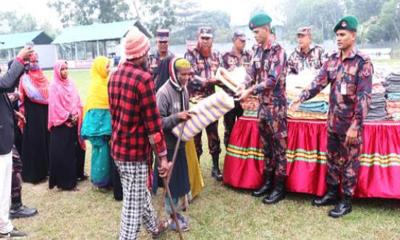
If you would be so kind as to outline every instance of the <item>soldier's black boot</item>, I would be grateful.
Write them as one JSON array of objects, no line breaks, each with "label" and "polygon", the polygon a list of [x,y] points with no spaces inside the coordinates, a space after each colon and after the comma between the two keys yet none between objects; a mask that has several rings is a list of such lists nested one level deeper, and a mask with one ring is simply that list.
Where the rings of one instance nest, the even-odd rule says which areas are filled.
[{"label": "soldier's black boot", "polygon": [[261,201],[265,204],[272,204],[277,203],[285,198],[286,193],[285,188],[285,183],[286,178],[284,177],[279,177],[281,178],[277,178],[276,181],[275,186],[271,194],[268,195]]},{"label": "soldier's black boot", "polygon": [[320,198],[316,198],[312,201],[312,205],[315,206],[320,206],[335,205],[338,201],[338,185],[328,185],[327,193],[322,197]]},{"label": "soldier's black boot", "polygon": [[253,191],[251,195],[255,197],[260,197],[269,193],[272,189],[273,185],[272,181],[273,175],[271,174],[265,174],[265,181],[263,185],[258,190],[254,191]]},{"label": "soldier's black boot", "polygon": [[210,175],[218,181],[222,181],[223,177],[220,170],[219,165],[219,157],[217,154],[216,156],[212,156],[213,165],[211,173],[212,174]]},{"label": "soldier's black boot", "polygon": [[336,204],[335,208],[330,211],[329,212],[329,216],[334,218],[338,218],[343,216],[351,212],[352,211],[351,196],[346,196],[346,195]]}]

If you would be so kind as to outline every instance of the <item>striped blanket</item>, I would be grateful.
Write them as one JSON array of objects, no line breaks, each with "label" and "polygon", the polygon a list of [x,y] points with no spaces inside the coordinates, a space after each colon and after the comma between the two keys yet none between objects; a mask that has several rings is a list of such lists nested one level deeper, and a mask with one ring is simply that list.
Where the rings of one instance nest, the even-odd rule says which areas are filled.
[{"label": "striped blanket", "polygon": [[174,128],[173,128],[172,132],[177,138],[182,134],[181,140],[186,142],[192,138],[200,132],[210,124],[216,121],[223,116],[228,112],[233,109],[235,105],[233,98],[223,91],[220,91],[202,100],[191,109],[189,110],[195,114],[190,120],[181,123]]}]

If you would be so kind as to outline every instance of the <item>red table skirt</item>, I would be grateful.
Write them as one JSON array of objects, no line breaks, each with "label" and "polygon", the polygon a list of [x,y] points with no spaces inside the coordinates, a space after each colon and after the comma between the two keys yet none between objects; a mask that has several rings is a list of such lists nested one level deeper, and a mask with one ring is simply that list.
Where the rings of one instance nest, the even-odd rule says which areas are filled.
[{"label": "red table skirt", "polygon": [[[393,122],[383,121],[385,122],[367,122],[364,126],[362,152],[359,160],[361,165],[358,177],[358,182],[354,197],[365,198],[372,197],[400,199],[400,124]],[[314,120],[288,120],[288,147],[287,154],[288,164],[287,171],[288,175],[287,184],[288,191],[312,194],[320,196],[324,194],[326,189],[325,178],[327,169],[326,162],[326,154],[327,136],[326,121]],[[225,159],[223,176],[225,184],[244,189],[255,189],[261,186],[263,182],[263,171],[264,165],[262,147],[258,131],[257,119],[253,117],[242,117],[236,122],[232,132]]]}]

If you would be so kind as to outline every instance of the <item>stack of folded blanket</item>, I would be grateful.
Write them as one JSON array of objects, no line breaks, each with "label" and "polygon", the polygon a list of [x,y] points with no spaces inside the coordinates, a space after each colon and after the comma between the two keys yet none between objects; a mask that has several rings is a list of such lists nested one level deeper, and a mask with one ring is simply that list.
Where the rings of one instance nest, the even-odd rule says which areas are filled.
[{"label": "stack of folded blanket", "polygon": [[388,93],[400,93],[400,73],[395,73],[391,72],[386,78],[385,85],[387,94]]},{"label": "stack of folded blanket", "polygon": [[[327,119],[327,115],[329,108],[329,94],[325,93],[320,93],[315,97],[301,104],[298,110],[299,111],[294,112],[290,110],[288,110],[288,117],[292,119]],[[296,91],[289,91],[288,93],[287,91],[288,105],[296,96],[297,98],[298,92]]]},{"label": "stack of folded blanket", "polygon": [[386,77],[384,85],[386,88],[386,109],[388,114],[388,118],[394,120],[400,120],[400,73],[396,73],[392,72]]},{"label": "stack of folded blanket", "polygon": [[[293,112],[288,109],[288,117],[294,119],[326,119],[329,107],[329,98],[330,86],[327,86],[322,92],[315,97],[301,104],[297,112]],[[306,69],[295,75],[291,74],[287,76],[286,82],[287,90],[287,94],[288,104],[300,94],[303,89],[308,88],[319,72],[310,69]]]},{"label": "stack of folded blanket", "polygon": [[374,83],[373,85],[371,97],[371,101],[366,119],[367,121],[382,120],[388,119],[387,118],[387,114],[386,107],[385,109],[386,103],[385,92],[386,90],[382,84],[383,83]]}]

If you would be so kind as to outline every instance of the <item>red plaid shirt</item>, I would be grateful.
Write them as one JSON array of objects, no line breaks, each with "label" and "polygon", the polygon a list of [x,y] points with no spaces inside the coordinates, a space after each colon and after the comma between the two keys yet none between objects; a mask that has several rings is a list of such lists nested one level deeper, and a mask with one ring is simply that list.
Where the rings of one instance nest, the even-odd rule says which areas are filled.
[{"label": "red plaid shirt", "polygon": [[156,145],[156,150],[160,157],[166,155],[166,147],[164,137],[162,130],[160,114],[156,104],[156,100],[154,88],[154,83],[149,72],[146,72],[143,68],[135,66],[130,62],[125,62],[111,75],[108,88],[110,108],[112,120],[111,154],[114,160],[130,162],[141,162],[150,160],[152,151],[149,139],[150,135],[154,138]]}]

